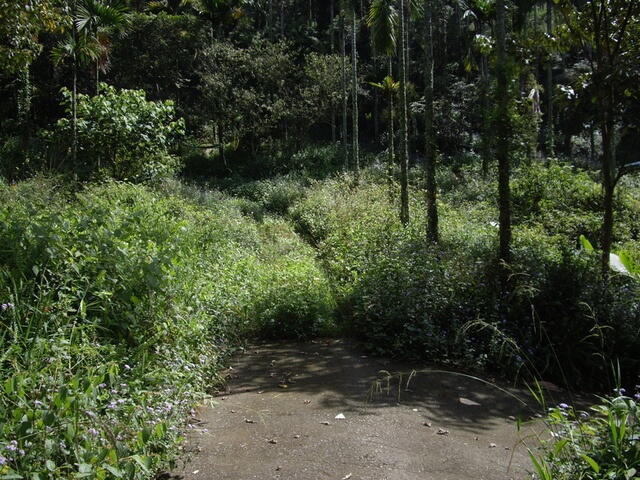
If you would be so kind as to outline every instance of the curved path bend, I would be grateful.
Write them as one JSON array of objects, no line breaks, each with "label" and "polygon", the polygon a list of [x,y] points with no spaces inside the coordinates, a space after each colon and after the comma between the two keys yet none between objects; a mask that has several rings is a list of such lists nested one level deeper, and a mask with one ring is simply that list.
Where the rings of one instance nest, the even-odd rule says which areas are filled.
[{"label": "curved path bend", "polygon": [[[214,396],[211,404],[200,407],[197,423],[185,445],[185,462],[164,478],[191,480],[247,480],[251,479],[312,480],[489,480],[526,479],[532,468],[527,449],[536,447],[536,432],[541,430],[540,422],[528,421],[533,412],[517,399],[533,404],[525,391],[463,375],[398,363],[367,356],[347,340],[327,340],[299,343],[266,343],[254,345],[230,359],[225,389]],[[518,432],[517,417],[526,419]]]}]

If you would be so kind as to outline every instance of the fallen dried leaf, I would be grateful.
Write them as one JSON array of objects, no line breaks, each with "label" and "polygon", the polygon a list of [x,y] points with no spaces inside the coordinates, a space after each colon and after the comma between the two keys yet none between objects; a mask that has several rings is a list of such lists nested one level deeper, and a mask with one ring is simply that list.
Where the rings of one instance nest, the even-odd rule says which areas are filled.
[{"label": "fallen dried leaf", "polygon": [[497,446],[498,445],[494,443],[490,443],[489,448],[496,448]]},{"label": "fallen dried leaf", "polygon": [[311,402],[311,400],[306,399],[302,402],[305,404],[310,404]]},{"label": "fallen dried leaf", "polygon": [[345,419],[345,418],[344,414],[340,413],[341,414],[336,415],[335,419]]},{"label": "fallen dried leaf", "polygon": [[441,428],[439,428],[436,433],[439,435],[448,435],[450,432]]},{"label": "fallen dried leaf", "polygon": [[431,427],[432,425],[432,423],[430,422],[424,422],[423,425],[427,427]]},{"label": "fallen dried leaf", "polygon": [[350,472],[349,474],[342,478],[342,480],[347,480],[351,478],[352,476],[352,475]]},{"label": "fallen dried leaf", "polygon": [[244,419],[245,423],[249,423],[251,424],[255,422],[253,421],[255,420],[246,418]]},{"label": "fallen dried leaf", "polygon": [[472,400],[466,398],[460,397],[459,400],[462,404],[470,406],[480,406],[481,404]]},{"label": "fallen dried leaf", "polygon": [[276,444],[278,443],[277,439],[273,438],[273,439],[268,440],[268,443],[272,444]]},{"label": "fallen dried leaf", "polygon": [[330,425],[330,422],[326,421],[322,422],[321,423],[321,424],[326,425]]}]

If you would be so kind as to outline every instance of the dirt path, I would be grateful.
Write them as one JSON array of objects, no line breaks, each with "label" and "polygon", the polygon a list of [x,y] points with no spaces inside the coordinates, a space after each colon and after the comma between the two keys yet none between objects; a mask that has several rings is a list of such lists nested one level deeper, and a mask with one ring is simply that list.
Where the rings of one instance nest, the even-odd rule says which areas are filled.
[{"label": "dirt path", "polygon": [[[531,466],[523,440],[534,447],[533,424],[525,425],[518,433],[515,418],[520,415],[527,419],[532,413],[506,392],[529,401],[525,392],[490,384],[452,373],[423,370],[413,374],[411,365],[390,363],[378,358],[369,358],[347,341],[260,344],[231,359],[227,391],[214,398],[213,407],[201,407],[199,422],[187,444],[192,459],[167,477],[189,480],[303,479],[308,480],[332,479],[481,480],[526,479]],[[389,377],[386,372],[403,374]]]}]

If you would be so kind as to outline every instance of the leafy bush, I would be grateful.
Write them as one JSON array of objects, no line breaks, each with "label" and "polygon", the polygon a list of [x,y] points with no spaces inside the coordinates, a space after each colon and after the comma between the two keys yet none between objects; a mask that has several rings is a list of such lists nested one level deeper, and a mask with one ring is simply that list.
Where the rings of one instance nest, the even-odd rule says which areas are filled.
[{"label": "leafy bush", "polygon": [[[143,181],[173,174],[178,170],[178,161],[170,152],[176,139],[184,134],[184,119],[175,120],[174,107],[172,101],[152,102],[146,100],[145,92],[140,90],[118,90],[102,83],[100,95],[92,97],[81,94],[77,95],[77,160],[84,175],[99,174],[120,180]],[[64,118],[59,120],[55,129],[47,134],[48,141],[71,153],[73,146],[73,118]],[[62,89],[63,102],[70,114],[73,100],[71,92]]]},{"label": "leafy bush", "polygon": [[109,182],[76,192],[57,189],[55,182],[38,180],[14,186],[0,184],[0,327],[0,363],[0,460],[3,474],[63,478],[73,476],[147,478],[173,461],[177,445],[188,425],[191,407],[215,382],[221,359],[249,334],[259,332],[275,335],[304,336],[331,328],[332,294],[309,249],[281,220],[256,223],[242,215],[234,199],[165,181],[160,192],[144,186]]},{"label": "leafy bush", "polygon": [[633,397],[625,395],[624,388],[618,388],[614,397],[601,397],[599,402],[588,410],[578,410],[564,403],[550,409],[546,421],[551,434],[551,440],[540,439],[541,454],[537,454],[529,450],[535,469],[536,477],[542,480],[605,479],[626,479],[635,478],[640,470],[640,413],[637,403],[640,397],[637,392]]},{"label": "leafy bush", "polygon": [[301,179],[290,176],[285,177],[277,177],[267,180],[260,180],[245,183],[233,190],[235,194],[254,202],[263,208],[268,212],[283,215],[287,214],[289,207],[299,200],[304,196],[306,184]]}]

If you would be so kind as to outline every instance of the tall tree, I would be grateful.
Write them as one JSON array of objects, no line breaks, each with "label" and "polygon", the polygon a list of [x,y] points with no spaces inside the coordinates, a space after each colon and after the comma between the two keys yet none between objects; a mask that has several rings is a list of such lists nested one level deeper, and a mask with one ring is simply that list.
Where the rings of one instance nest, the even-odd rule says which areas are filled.
[{"label": "tall tree", "polygon": [[432,20],[433,16],[433,1],[429,1],[424,16],[424,34],[425,62],[424,66],[425,84],[424,96],[425,104],[425,143],[426,165],[426,197],[427,219],[427,239],[434,243],[438,243],[438,222],[437,199],[436,167],[437,157],[436,131],[434,124],[434,69]]},{"label": "tall tree", "polygon": [[125,15],[129,8],[120,0],[82,0],[77,4],[74,20],[78,35],[89,37],[97,50],[97,54],[94,59],[95,65],[96,94],[98,94],[99,86],[99,77],[100,71],[105,72],[109,65],[111,41],[109,37],[110,32],[121,33],[125,24]]},{"label": "tall tree", "polygon": [[399,84],[392,77],[392,57],[396,54],[397,43],[396,30],[398,22],[398,11],[395,7],[392,0],[374,0],[370,6],[366,22],[371,31],[372,46],[375,52],[388,60],[388,74],[381,83],[373,83],[374,86],[383,90],[387,98],[388,118],[388,175],[391,183],[393,180],[393,172],[395,160],[394,104],[393,99],[399,88]]},{"label": "tall tree", "polygon": [[356,10],[354,6],[351,7],[351,85],[352,107],[352,159],[354,178],[354,182],[357,186],[359,182],[360,171],[359,152],[359,121],[358,98],[358,83],[357,52],[357,27]]},{"label": "tall tree", "polygon": [[345,21],[347,5],[346,7],[347,0],[340,0],[340,12],[339,21],[341,52],[342,96],[342,118],[341,137],[344,153],[345,170],[347,170],[349,166],[348,128],[348,115],[347,84],[346,61],[346,30]]},{"label": "tall tree", "polygon": [[582,52],[588,63],[589,68],[587,74],[575,86],[579,100],[595,106],[594,119],[599,128],[602,141],[602,154],[600,158],[603,193],[603,218],[601,243],[602,251],[602,277],[606,281],[608,277],[611,248],[613,241],[614,213],[613,208],[614,193],[617,183],[625,171],[624,165],[616,162],[615,149],[617,130],[622,120],[623,107],[629,98],[640,96],[640,75],[637,63],[640,52],[637,39],[640,34],[640,3],[636,0],[590,0],[583,2],[572,2],[568,0],[557,0],[568,30],[569,38]]},{"label": "tall tree", "polygon": [[399,158],[401,170],[401,196],[400,219],[403,225],[408,225],[410,219],[409,204],[409,191],[408,172],[409,168],[408,147],[408,115],[407,92],[407,84],[406,47],[406,36],[405,32],[407,12],[407,0],[399,0],[399,36],[400,41],[398,54],[399,62],[399,96],[400,94],[399,105],[400,109],[399,116]]},{"label": "tall tree", "polygon": [[[553,82],[553,60],[551,56],[548,57],[546,68],[546,105],[547,109],[546,116],[546,150],[548,156],[553,156],[555,148],[554,147],[555,142],[554,127],[553,100],[553,91],[554,87]],[[553,0],[547,0],[546,5],[546,28],[548,37],[550,38],[553,32]]]},{"label": "tall tree", "polygon": [[499,258],[501,262],[501,287],[503,296],[507,294],[508,274],[506,266],[511,260],[511,242],[512,238],[511,225],[510,163],[510,134],[511,134],[509,105],[510,101],[510,86],[509,69],[506,45],[506,11],[505,0],[496,0],[496,46],[497,50],[496,69],[496,103],[497,107],[495,124],[496,134],[496,155],[498,164],[499,228]]},{"label": "tall tree", "polygon": [[17,73],[24,69],[25,65],[30,64],[39,55],[43,48],[38,37],[41,32],[61,30],[64,25],[63,13],[57,6],[57,2],[53,0],[40,0],[36,7],[29,3],[12,0],[0,0],[0,71],[11,73]]},{"label": "tall tree", "polygon": [[210,25],[212,39],[221,40],[225,29],[233,28],[244,15],[244,8],[245,0],[195,0],[194,5],[197,12],[202,19]]}]

